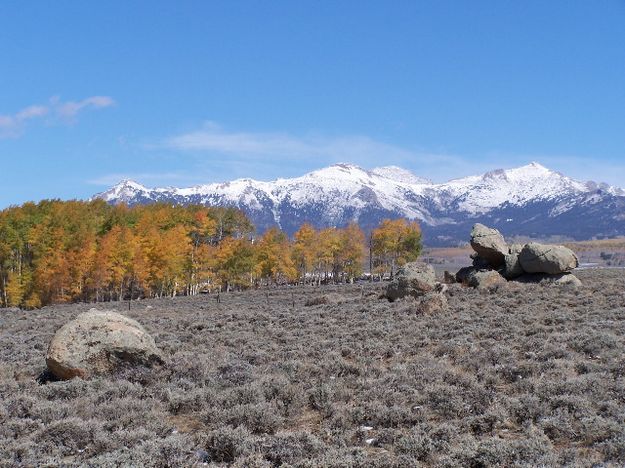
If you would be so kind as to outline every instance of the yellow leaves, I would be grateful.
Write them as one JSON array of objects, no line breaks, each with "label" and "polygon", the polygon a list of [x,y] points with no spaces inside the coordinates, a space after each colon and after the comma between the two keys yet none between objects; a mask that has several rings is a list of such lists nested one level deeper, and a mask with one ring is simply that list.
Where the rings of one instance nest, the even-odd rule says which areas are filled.
[{"label": "yellow leaves", "polygon": [[[292,239],[275,227],[254,240],[251,234],[255,229],[241,211],[229,208],[186,207],[158,204],[137,207],[109,206],[101,201],[81,202],[42,201],[0,211],[0,306],[36,307],[54,302],[118,300],[130,298],[196,293],[202,289],[220,285],[227,288],[248,287],[268,282],[281,283],[297,281],[348,281],[362,274],[365,258],[365,235],[355,223],[343,228],[328,228],[317,230],[309,224],[302,225]],[[420,231],[417,224],[401,220],[386,220],[373,232],[372,243],[378,267],[404,262],[418,255],[420,248]]]},{"label": "yellow leaves", "polygon": [[209,216],[208,211],[199,211],[194,214],[193,223],[191,233],[197,236],[199,240],[214,237],[216,233],[217,229],[217,221]]},{"label": "yellow leaves", "polygon": [[256,262],[258,274],[263,278],[269,279],[275,283],[285,280],[291,281],[297,278],[297,270],[291,257],[291,246],[287,237],[283,232],[276,228],[271,228],[261,237],[256,246]]},{"label": "yellow leaves", "polygon": [[304,223],[294,235],[294,240],[292,254],[295,265],[299,270],[301,276],[305,277],[307,273],[310,273],[313,269],[315,260],[318,254],[318,246],[317,231],[308,223]]},{"label": "yellow leaves", "polygon": [[421,230],[418,224],[402,218],[394,220],[386,219],[382,221],[378,227],[371,232],[371,249],[374,260],[373,262],[379,271],[390,271],[392,276],[396,265],[401,265],[407,262],[416,260],[421,252]]},{"label": "yellow leaves", "polygon": [[354,278],[361,275],[363,271],[363,264],[365,256],[365,234],[356,223],[350,223],[347,227],[340,232],[341,241],[340,258],[342,268],[350,279]]},{"label": "yellow leaves", "polygon": [[6,294],[7,298],[7,307],[18,307],[22,302],[24,298],[24,286],[21,278],[18,274],[14,272],[10,272],[7,279],[5,289]]},{"label": "yellow leaves", "polygon": [[255,268],[254,259],[254,251],[250,242],[244,239],[236,239],[232,237],[226,237],[221,241],[216,249],[214,262],[213,266],[220,285],[228,288],[233,285],[242,286],[251,286],[251,277]]},{"label": "yellow leaves", "polygon": [[36,204],[30,203],[0,211],[0,306],[6,306],[10,303],[33,307],[53,302],[122,299],[137,291],[137,295],[148,296],[174,294],[192,282],[209,281],[206,246],[215,240],[218,216],[222,218],[228,232],[248,231],[250,223],[238,211],[229,208],[181,207],[159,204],[130,208],[124,205],[110,206],[100,200],[92,202],[46,200]]},{"label": "yellow leaves", "polygon": [[352,223],[343,229],[327,228],[317,231],[309,224],[305,224],[295,233],[292,251],[295,266],[299,269],[300,277],[304,279],[318,280],[331,278],[335,281],[352,279],[362,274],[365,254],[365,235],[357,224]]}]

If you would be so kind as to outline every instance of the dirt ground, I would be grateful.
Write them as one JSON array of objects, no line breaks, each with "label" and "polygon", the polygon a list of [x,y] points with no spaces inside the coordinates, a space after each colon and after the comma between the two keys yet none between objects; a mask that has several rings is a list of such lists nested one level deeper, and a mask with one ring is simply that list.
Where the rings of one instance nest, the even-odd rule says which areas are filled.
[{"label": "dirt ground", "polygon": [[436,315],[420,315],[410,299],[391,303],[378,298],[383,284],[291,288],[223,294],[219,305],[214,296],[136,301],[129,312],[127,303],[98,304],[98,308],[117,310],[143,323],[167,357],[167,364],[155,369],[125,369],[112,376],[62,382],[40,381],[47,344],[59,326],[93,305],[50,306],[38,311],[0,310],[0,466],[345,466],[624,466],[625,460],[625,275],[624,270],[589,270],[578,273],[585,286],[577,290],[564,287],[508,284],[489,292],[454,287],[449,290],[449,310]]}]

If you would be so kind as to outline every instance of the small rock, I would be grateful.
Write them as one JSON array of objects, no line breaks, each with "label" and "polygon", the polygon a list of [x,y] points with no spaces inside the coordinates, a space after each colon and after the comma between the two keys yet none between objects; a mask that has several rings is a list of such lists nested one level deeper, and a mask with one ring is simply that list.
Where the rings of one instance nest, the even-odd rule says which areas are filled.
[{"label": "small rock", "polygon": [[206,463],[210,461],[210,455],[207,451],[200,449],[199,449],[195,451],[195,455],[199,460],[201,462]]},{"label": "small rock", "polygon": [[456,281],[465,285],[468,285],[469,279],[470,276],[479,270],[472,266],[470,267],[464,267],[459,270],[456,274]]},{"label": "small rock", "polygon": [[549,284],[561,286],[568,286],[576,288],[582,286],[582,282],[574,275],[570,273],[567,273],[552,275],[541,273],[536,274],[525,274],[515,279],[516,282],[530,284]]},{"label": "small rock", "polygon": [[444,272],[444,283],[448,284],[452,284],[457,282],[456,276],[448,271],[446,269]]},{"label": "small rock", "polygon": [[430,315],[446,311],[448,304],[447,297],[443,294],[435,292],[427,294],[419,299],[417,306],[417,310],[421,313],[426,315]]},{"label": "small rock", "polygon": [[487,289],[497,285],[506,283],[505,278],[498,272],[494,270],[489,270],[485,271],[475,271],[468,276],[467,282],[468,286],[479,289]]},{"label": "small rock", "polygon": [[578,277],[570,273],[564,273],[566,274],[556,275],[552,276],[554,284],[561,286],[569,286],[575,288],[581,287],[583,284]]},{"label": "small rock", "polygon": [[304,306],[311,306],[333,304],[339,304],[345,302],[344,297],[337,293],[328,293],[321,296],[312,297],[305,302]]}]

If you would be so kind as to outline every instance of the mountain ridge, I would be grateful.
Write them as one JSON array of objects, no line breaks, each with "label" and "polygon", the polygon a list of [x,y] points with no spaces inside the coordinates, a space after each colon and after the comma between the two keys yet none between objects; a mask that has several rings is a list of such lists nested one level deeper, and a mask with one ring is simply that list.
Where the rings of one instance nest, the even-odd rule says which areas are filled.
[{"label": "mountain ridge", "polygon": [[466,241],[467,226],[475,222],[486,222],[501,229],[505,234],[538,237],[561,235],[576,239],[621,235],[625,233],[625,191],[621,188],[595,182],[582,182],[547,168],[539,163],[533,162],[523,166],[510,169],[497,169],[481,174],[454,179],[441,183],[435,183],[398,166],[385,166],[369,170],[350,163],[339,163],[292,178],[279,178],[272,181],[262,181],[246,178],[182,188],[173,187],[151,188],[127,179],[94,196],[113,204],[125,202],[130,205],[158,202],[234,206],[245,211],[261,232],[275,224],[291,235],[303,222],[309,222],[317,227],[340,226],[355,220],[368,230],[385,217],[406,217],[420,222],[430,245],[447,245]]}]

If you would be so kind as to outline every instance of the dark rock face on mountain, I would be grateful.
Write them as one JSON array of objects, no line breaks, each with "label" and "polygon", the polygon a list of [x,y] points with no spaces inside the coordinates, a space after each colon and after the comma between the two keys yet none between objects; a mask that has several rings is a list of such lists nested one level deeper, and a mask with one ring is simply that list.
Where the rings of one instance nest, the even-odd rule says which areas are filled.
[{"label": "dark rock face on mountain", "polygon": [[243,179],[188,188],[160,188],[150,189],[131,181],[124,181],[109,190],[94,196],[113,204],[124,202],[131,205],[161,202],[176,204],[201,204],[209,206],[225,205],[239,208],[247,214],[260,232],[277,225],[291,235],[305,221],[317,227],[341,226],[355,220],[366,230],[376,226],[381,219],[403,217],[416,220],[421,224],[427,245],[452,245],[465,242],[466,234],[476,222],[495,228],[505,236],[523,236],[537,238],[560,236],[575,239],[603,238],[625,234],[625,191],[602,184],[579,182],[535,163],[515,169],[492,171],[488,173],[436,184],[396,167],[389,167],[366,170],[349,164],[339,164],[292,179],[280,179],[270,182]]}]

